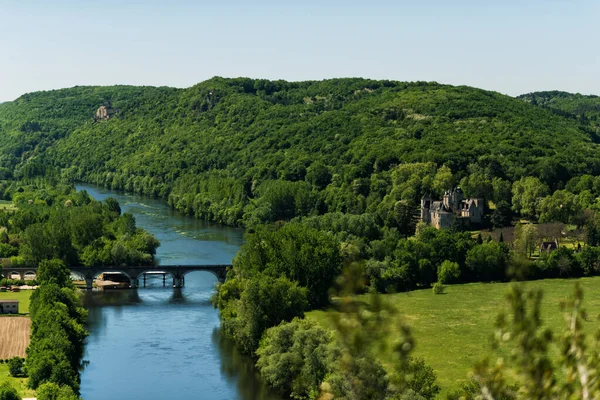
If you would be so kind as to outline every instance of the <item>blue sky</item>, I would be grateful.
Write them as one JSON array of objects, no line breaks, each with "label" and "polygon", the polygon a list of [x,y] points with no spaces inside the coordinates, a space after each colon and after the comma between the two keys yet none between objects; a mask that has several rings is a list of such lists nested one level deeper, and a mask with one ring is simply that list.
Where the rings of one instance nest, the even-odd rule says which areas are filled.
[{"label": "blue sky", "polygon": [[26,92],[75,86],[124,84],[187,87],[214,76],[301,80],[340,77],[362,77],[408,81],[422,80],[479,87],[513,95],[539,90],[561,90],[600,95],[600,1],[594,0],[487,0],[359,1],[321,0],[288,1],[260,0],[196,0],[111,0],[97,1],[53,0],[0,0],[0,101],[11,100]]}]

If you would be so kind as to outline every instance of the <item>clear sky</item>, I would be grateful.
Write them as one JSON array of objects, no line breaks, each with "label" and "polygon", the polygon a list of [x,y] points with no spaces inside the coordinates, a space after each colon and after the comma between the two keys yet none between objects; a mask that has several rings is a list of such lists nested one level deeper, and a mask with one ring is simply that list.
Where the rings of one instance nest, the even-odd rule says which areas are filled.
[{"label": "clear sky", "polygon": [[362,77],[408,81],[422,80],[479,87],[513,95],[539,90],[561,90],[600,95],[600,0],[594,0],[344,0],[100,0],[0,0],[0,101],[12,100],[26,92],[83,85],[104,85],[121,84],[187,87],[214,76],[301,80],[340,77]]}]

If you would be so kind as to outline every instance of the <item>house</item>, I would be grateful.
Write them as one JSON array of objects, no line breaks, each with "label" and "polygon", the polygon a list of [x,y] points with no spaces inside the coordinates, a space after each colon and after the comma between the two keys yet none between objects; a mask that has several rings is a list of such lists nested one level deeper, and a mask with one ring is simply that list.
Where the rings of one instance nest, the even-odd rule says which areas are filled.
[{"label": "house", "polygon": [[4,300],[0,300],[0,314],[18,314],[19,306],[19,300],[12,300],[2,299]]},{"label": "house", "polygon": [[558,240],[555,239],[554,241],[542,242],[540,245],[540,254],[545,253],[549,254],[550,253],[555,250],[558,249]]},{"label": "house", "polygon": [[480,198],[469,198],[465,199],[461,188],[457,187],[452,190],[446,190],[442,201],[432,201],[430,195],[426,194],[421,201],[421,221],[429,224],[439,229],[449,229],[454,221],[458,219],[468,220],[469,222],[477,224],[482,222],[484,211],[484,200]]}]

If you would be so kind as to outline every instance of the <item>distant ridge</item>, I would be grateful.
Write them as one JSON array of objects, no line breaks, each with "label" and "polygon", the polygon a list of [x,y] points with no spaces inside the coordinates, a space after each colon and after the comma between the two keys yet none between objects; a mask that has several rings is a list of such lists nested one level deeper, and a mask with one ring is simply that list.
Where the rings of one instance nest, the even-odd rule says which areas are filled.
[{"label": "distant ridge", "polygon": [[[415,182],[413,194],[393,192],[395,180],[402,179],[396,165],[419,162],[448,166],[458,179],[478,173],[511,181],[533,174],[557,189],[572,177],[588,173],[600,176],[600,150],[597,130],[588,120],[595,118],[597,97],[545,92],[513,97],[475,88],[424,82],[381,81],[353,78],[303,82],[272,81],[246,78],[227,79],[216,77],[186,89],[125,86],[97,87],[85,86],[26,94],[0,107],[0,177],[28,177],[54,173],[62,179],[83,181],[163,197],[179,210],[228,224],[248,223],[250,217],[265,220],[332,211],[356,213],[377,212],[380,203],[394,199],[415,199],[429,182]],[[296,209],[272,196],[281,192],[293,198]],[[101,118],[95,118],[101,106],[107,107]],[[583,110],[584,120],[577,119],[577,110]]]}]

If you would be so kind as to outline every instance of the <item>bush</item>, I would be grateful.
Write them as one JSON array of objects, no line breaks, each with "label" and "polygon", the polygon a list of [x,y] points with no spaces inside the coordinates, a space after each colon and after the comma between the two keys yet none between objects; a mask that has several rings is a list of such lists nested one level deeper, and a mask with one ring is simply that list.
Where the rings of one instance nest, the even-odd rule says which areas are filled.
[{"label": "bush", "polygon": [[434,294],[443,294],[445,288],[443,284],[439,282],[438,282],[433,285],[433,290]]},{"label": "bush", "polygon": [[7,361],[7,363],[9,368],[9,372],[11,376],[16,377],[21,376],[24,374],[23,367],[24,363],[22,358],[18,357],[14,357]]},{"label": "bush", "polygon": [[55,383],[51,382],[47,382],[39,386],[36,392],[37,397],[35,398],[38,400],[78,400],[79,398],[73,391],[70,387],[66,385],[60,386]]},{"label": "bush", "polygon": [[441,389],[436,383],[437,376],[434,370],[430,366],[426,365],[422,358],[410,358],[408,365],[408,375],[411,377],[408,381],[408,388],[425,399],[429,400],[434,399]]},{"label": "bush", "polygon": [[7,381],[0,383],[0,400],[21,400],[21,398],[16,391]]}]

